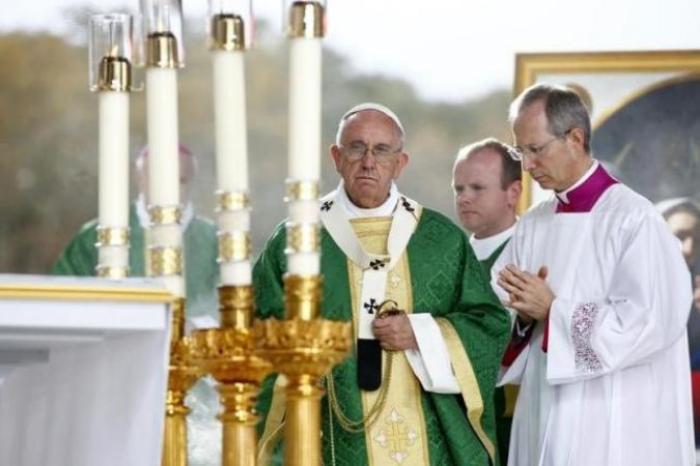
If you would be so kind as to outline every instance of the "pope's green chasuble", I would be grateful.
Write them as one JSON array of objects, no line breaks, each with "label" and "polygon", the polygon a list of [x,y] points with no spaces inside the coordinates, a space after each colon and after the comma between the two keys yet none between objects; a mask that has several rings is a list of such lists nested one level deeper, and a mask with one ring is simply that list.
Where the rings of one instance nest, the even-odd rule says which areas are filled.
[{"label": "pope's green chasuble", "polygon": [[[348,431],[338,422],[327,396],[322,399],[322,446],[325,465],[349,466],[406,464],[455,465],[488,465],[495,461],[495,427],[493,403],[493,391],[502,353],[509,337],[509,317],[492,292],[488,280],[461,230],[445,217],[428,209],[422,209],[416,228],[403,255],[387,276],[386,297],[393,299],[408,313],[429,313],[436,319],[447,345],[461,394],[439,394],[425,391],[411,371],[402,352],[395,353],[387,401],[376,422],[358,433]],[[352,321],[357,332],[356,306],[362,276],[358,266],[349,261],[329,233],[322,228],[321,245],[321,271],[324,277],[322,315],[326,319]],[[263,318],[284,318],[282,277],[286,270],[284,226],[280,226],[268,242],[253,270],[259,316]],[[377,393],[360,390],[357,383],[357,360],[354,351],[351,356],[333,369],[332,374],[338,405],[348,419],[361,420],[374,404]],[[267,458],[280,436],[284,403],[279,388],[281,379],[271,375],[265,382],[258,405],[263,418],[260,424],[260,458]],[[364,249],[377,255],[385,252],[390,218],[351,220],[353,230]]]},{"label": "pope's green chasuble", "polygon": [[[216,227],[211,221],[195,216],[189,222],[183,236],[185,263],[187,306],[188,316],[207,314],[216,315],[218,308],[216,302],[216,288],[218,284],[217,244]],[[85,224],[64,250],[51,270],[54,275],[94,276],[98,260],[97,241],[97,221],[93,220]],[[145,231],[141,226],[136,211],[135,204],[131,204],[129,220],[130,235],[129,260],[129,276],[145,276]]]}]

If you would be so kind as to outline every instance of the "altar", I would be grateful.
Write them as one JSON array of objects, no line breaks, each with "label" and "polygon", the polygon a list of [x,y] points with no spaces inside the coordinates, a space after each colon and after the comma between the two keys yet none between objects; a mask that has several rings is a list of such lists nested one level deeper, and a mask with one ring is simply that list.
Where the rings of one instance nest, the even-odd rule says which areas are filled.
[{"label": "altar", "polygon": [[126,279],[113,282],[95,278],[67,278],[21,275],[0,275],[0,464],[18,466],[108,466],[112,465],[153,466],[160,464],[167,379],[170,331],[169,303],[173,299],[160,281],[151,279]]}]

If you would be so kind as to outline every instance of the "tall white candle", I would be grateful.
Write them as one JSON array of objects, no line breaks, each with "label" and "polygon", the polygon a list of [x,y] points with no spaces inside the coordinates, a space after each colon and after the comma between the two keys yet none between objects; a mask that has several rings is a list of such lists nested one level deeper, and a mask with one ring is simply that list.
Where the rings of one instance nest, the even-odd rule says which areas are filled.
[{"label": "tall white candle", "polygon": [[[213,65],[217,174],[217,186],[219,191],[233,193],[248,193],[248,174],[244,64],[244,52],[240,50],[214,50],[212,57]],[[222,285],[243,286],[251,284],[251,276],[250,261],[238,259],[234,261],[223,261],[220,265],[220,280]],[[240,232],[247,233],[249,229],[249,212],[247,208],[233,212],[221,211],[219,217],[219,230],[221,234]]]},{"label": "tall white candle", "polygon": [[216,140],[217,184],[219,190],[229,192],[248,192],[248,174],[245,89],[244,74],[244,51],[232,51],[214,50],[213,56],[214,101]]},{"label": "tall white candle", "polygon": [[171,206],[180,204],[179,193],[179,171],[177,105],[177,79],[176,70],[172,68],[161,68],[149,67],[146,72],[147,98],[147,116],[149,155],[148,166],[148,205]]},{"label": "tall white candle", "polygon": [[98,214],[100,226],[112,228],[128,228],[128,214],[129,202],[128,194],[129,186],[129,93],[116,91],[100,91],[99,96],[99,205]]},{"label": "tall white candle", "polygon": [[289,115],[289,178],[296,180],[318,180],[320,176],[321,106],[321,38],[291,38],[290,43],[290,82]]}]

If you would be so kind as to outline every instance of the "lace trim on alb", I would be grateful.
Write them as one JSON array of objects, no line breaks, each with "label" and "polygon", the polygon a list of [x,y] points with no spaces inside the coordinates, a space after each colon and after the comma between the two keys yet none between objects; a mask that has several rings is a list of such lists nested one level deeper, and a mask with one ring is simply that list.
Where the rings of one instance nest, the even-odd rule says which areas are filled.
[{"label": "lace trim on alb", "polygon": [[598,356],[591,346],[591,338],[596,317],[598,313],[598,307],[595,303],[589,302],[578,305],[574,311],[572,319],[571,328],[572,339],[574,344],[575,356],[575,365],[577,369],[589,372],[596,372],[602,370],[602,365]]}]

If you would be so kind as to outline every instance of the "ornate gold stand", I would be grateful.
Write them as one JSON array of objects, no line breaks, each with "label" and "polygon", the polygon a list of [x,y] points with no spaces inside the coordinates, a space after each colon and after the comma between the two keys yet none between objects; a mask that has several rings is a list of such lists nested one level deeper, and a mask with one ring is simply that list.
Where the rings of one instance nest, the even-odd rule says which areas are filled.
[{"label": "ornate gold stand", "polygon": [[284,464],[288,466],[321,466],[321,447],[320,400],[323,394],[320,384],[321,377],[346,356],[351,344],[351,323],[319,319],[321,278],[317,276],[302,277],[287,275],[285,279],[285,303],[287,319],[282,321],[271,319],[255,323],[256,342],[263,357],[272,363],[276,371],[285,374],[288,379],[286,390],[285,447]]},{"label": "ornate gold stand", "polygon": [[272,369],[271,365],[256,352],[251,324],[253,309],[253,290],[251,286],[221,286],[219,290],[221,322],[221,328],[210,329],[193,332],[194,345],[196,349],[192,359],[219,382],[217,388],[224,411],[219,416],[223,428],[222,466],[255,466],[257,439],[255,427],[259,418],[254,407],[262,380]]},{"label": "ornate gold stand", "polygon": [[200,369],[192,363],[193,343],[191,339],[184,336],[185,306],[185,299],[180,299],[173,304],[172,314],[173,314],[168,386],[166,397],[166,412],[162,462],[162,466],[187,466],[187,424],[186,420],[190,410],[185,404],[185,397],[189,389],[199,378],[202,374]]}]

